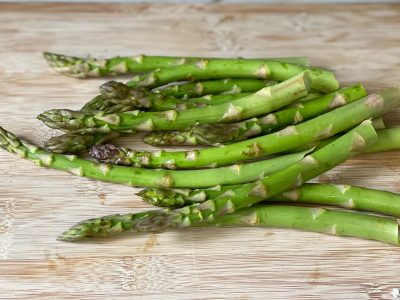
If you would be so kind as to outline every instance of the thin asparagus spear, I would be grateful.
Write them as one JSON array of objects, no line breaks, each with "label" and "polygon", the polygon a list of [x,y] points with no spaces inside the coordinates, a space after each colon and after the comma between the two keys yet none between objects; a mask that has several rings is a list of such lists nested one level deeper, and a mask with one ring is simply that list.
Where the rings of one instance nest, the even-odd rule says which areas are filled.
[{"label": "thin asparagus spear", "polygon": [[311,88],[323,92],[331,92],[339,89],[339,84],[333,73],[326,70],[314,68],[308,68],[300,65],[285,63],[274,61],[246,61],[242,61],[202,59],[196,62],[179,66],[172,68],[161,68],[152,72],[142,75],[135,76],[127,85],[134,88],[138,88],[142,87],[153,88],[161,86],[172,82],[183,81],[196,81],[210,79],[239,78],[270,79],[276,81],[284,81],[305,71],[308,70],[312,79]]},{"label": "thin asparagus spear", "polygon": [[276,110],[291,103],[300,98],[304,97],[308,94],[310,81],[308,71],[306,71],[286,81],[271,87],[267,87],[247,97],[244,97],[231,102],[202,108],[191,109],[183,111],[147,112],[134,111],[116,114],[105,114],[101,112],[94,114],[85,113],[68,110],[48,110],[37,117],[50,127],[73,133],[106,133],[112,131],[122,131],[135,129],[147,131],[160,130],[173,130],[186,128],[193,125],[198,124],[225,122],[231,122]]},{"label": "thin asparagus spear", "polygon": [[[221,216],[209,223],[197,223],[189,225],[194,227],[215,226],[223,227],[232,226],[271,227],[297,229],[340,236],[349,236],[380,241],[386,243],[397,245],[399,244],[399,227],[396,219],[387,217],[375,216],[360,213],[322,208],[315,208],[298,206],[261,204],[239,210],[231,214]],[[72,242],[90,238],[109,237],[125,231],[129,231],[136,232],[136,224],[141,222],[142,218],[147,218],[151,211],[142,213],[119,215],[113,215],[87,220],[77,224],[59,236],[57,240]],[[154,222],[158,221],[155,216]]]},{"label": "thin asparagus spear", "polygon": [[220,168],[196,170],[175,170],[149,169],[115,166],[99,164],[91,161],[78,158],[75,156],[52,153],[20,140],[10,133],[0,127],[0,146],[7,151],[17,154],[22,157],[37,162],[39,165],[69,172],[81,176],[122,184],[134,186],[155,187],[181,187],[185,188],[208,187],[218,184],[234,184],[254,181],[262,177],[282,169],[302,159],[309,151],[272,158],[268,160],[260,161],[247,164],[239,164],[232,166]]},{"label": "thin asparagus spear", "polygon": [[[211,104],[215,105],[232,101],[251,95],[250,93],[245,93],[217,95],[210,95],[207,97],[194,99],[191,101],[187,101],[169,96],[166,96],[148,91],[139,89],[127,89],[128,93],[126,94],[116,91],[118,89],[128,88],[121,83],[114,81],[109,81],[101,86],[102,95],[96,97],[87,103],[82,111],[88,112],[97,111],[103,111],[106,113],[116,113],[138,109],[155,111],[176,110],[183,110],[206,106]],[[110,94],[105,93],[103,89],[108,89]],[[118,98],[115,94],[119,94]]]},{"label": "thin asparagus spear", "polygon": [[294,106],[274,112],[262,117],[257,117],[238,123],[228,124],[196,125],[188,130],[167,132],[169,131],[157,132],[152,132],[146,135],[144,139],[145,143],[156,146],[187,145],[213,145],[219,143],[227,143],[240,141],[248,139],[253,136],[267,134],[289,125],[296,124],[336,108],[355,101],[368,95],[362,85],[355,85],[303,103],[298,103]]},{"label": "thin asparagus spear", "polygon": [[[139,55],[126,57],[119,57],[119,56],[106,59],[88,58],[69,56],[47,52],[43,52],[44,57],[50,66],[56,71],[65,75],[82,78],[85,77],[94,77],[107,76],[121,74],[139,73],[152,71],[161,67],[172,67],[181,65],[187,63],[192,63],[202,59],[197,57],[175,57]],[[268,60],[272,60],[303,65],[307,66],[309,63],[308,58],[302,57],[288,57],[286,58],[268,58]],[[245,61],[247,60],[238,58],[236,59],[229,59],[233,61]]]},{"label": "thin asparagus spear", "polygon": [[331,111],[310,120],[294,126],[290,126],[278,132],[244,141],[218,147],[207,148],[194,151],[160,152],[140,152],[125,148],[107,145],[95,146],[90,149],[90,155],[101,161],[111,163],[126,162],[130,160],[131,164],[137,166],[160,167],[168,161],[173,162],[176,168],[196,168],[208,166],[217,166],[269,155],[284,152],[294,148],[327,138],[341,132],[348,130],[368,118],[379,116],[389,111],[400,104],[400,88],[390,88]]},{"label": "thin asparagus spear", "polygon": [[253,79],[235,79],[231,78],[229,79],[211,80],[205,81],[201,81],[193,83],[175,84],[156,90],[156,92],[164,95],[171,96],[179,98],[188,98],[197,97],[210,94],[221,94],[219,93],[233,94],[251,92],[253,93],[267,86],[273,85],[278,83],[276,81]]},{"label": "thin asparagus spear", "polygon": [[136,225],[137,230],[145,232],[154,231],[160,232],[167,229],[177,227],[187,227],[194,223],[212,221],[217,217],[234,212],[240,209],[245,208],[274,196],[282,193],[287,190],[300,186],[305,182],[323,173],[351,157],[355,154],[362,152],[365,148],[377,141],[376,133],[369,120],[362,123],[354,129],[344,135],[333,142],[311,154],[307,155],[300,161],[288,167],[252,183],[244,184],[237,188],[230,191],[230,193],[226,193],[215,199],[211,199],[199,204],[195,204],[181,208],[166,212],[162,210],[154,211],[146,217],[142,218]]}]

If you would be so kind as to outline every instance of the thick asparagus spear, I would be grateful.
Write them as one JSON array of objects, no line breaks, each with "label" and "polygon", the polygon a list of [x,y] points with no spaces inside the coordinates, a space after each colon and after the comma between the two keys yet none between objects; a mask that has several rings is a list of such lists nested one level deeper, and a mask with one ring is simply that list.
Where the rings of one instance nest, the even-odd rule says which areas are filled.
[{"label": "thick asparagus spear", "polygon": [[[119,57],[119,56],[106,59],[88,58],[69,56],[46,52],[43,52],[44,57],[50,66],[56,71],[65,75],[82,78],[85,77],[99,77],[101,76],[123,74],[148,72],[161,67],[172,67],[188,63],[194,63],[202,58],[190,57],[175,57],[139,55],[126,57]],[[286,58],[270,58],[267,60],[275,60],[283,62],[305,65],[306,67],[309,63],[308,58],[302,57],[290,57]],[[233,61],[240,60],[238,61],[246,60],[238,58],[239,59],[229,59]]]},{"label": "thick asparagus spear", "polygon": [[323,92],[331,92],[339,89],[339,84],[333,73],[322,69],[311,69],[300,65],[285,63],[274,61],[251,61],[213,60],[203,59],[191,64],[187,64],[171,68],[161,68],[150,73],[135,76],[132,80],[127,83],[128,86],[135,88],[143,87],[152,88],[158,87],[172,82],[183,81],[194,81],[210,79],[239,78],[270,79],[276,81],[284,81],[305,71],[308,70],[312,79],[311,88]]},{"label": "thick asparagus spear", "polygon": [[256,182],[252,183],[244,184],[237,188],[230,190],[230,193],[226,193],[215,199],[211,199],[199,204],[195,204],[167,212],[163,211],[154,211],[154,214],[144,218],[136,224],[136,228],[140,231],[161,231],[175,227],[184,227],[196,222],[211,221],[219,216],[237,211],[239,209],[251,206],[258,202],[262,201],[279,194],[287,190],[300,186],[305,182],[341,163],[353,155],[362,151],[367,147],[376,141],[376,133],[370,121],[365,121],[354,129],[326,146],[307,156],[300,161],[282,170],[263,178]]},{"label": "thick asparagus spear", "polygon": [[171,96],[179,98],[188,98],[197,97],[210,94],[218,94],[223,93],[230,94],[234,94],[246,92],[255,92],[261,89],[266,86],[277,84],[276,81],[253,79],[234,79],[229,79],[211,80],[205,81],[201,81],[193,83],[178,84],[174,84],[157,90],[155,91],[164,95]]},{"label": "thick asparagus spear", "polygon": [[[294,126],[290,126],[278,132],[244,141],[218,147],[207,148],[194,151],[186,151],[168,152],[164,151],[158,152],[139,152],[129,149],[106,145],[96,146],[92,147],[90,151],[91,155],[101,161],[111,163],[126,162],[130,161],[132,165],[141,166],[158,167],[164,165],[166,161],[173,162],[176,168],[195,168],[209,166],[215,166],[233,163],[243,160],[247,160],[255,157],[260,157],[282,152],[326,138],[347,130],[355,126],[367,118],[376,117],[381,115],[389,111],[400,104],[400,88],[390,88],[382,91],[329,112],[310,120]],[[146,156],[146,160],[141,159]]]},{"label": "thick asparagus spear", "polygon": [[0,128],[0,146],[9,152],[17,154],[24,158],[35,161],[40,165],[72,173],[76,175],[122,184],[134,186],[161,187],[181,187],[185,188],[208,187],[218,184],[234,184],[254,181],[259,178],[275,172],[292,164],[302,159],[308,151],[287,155],[247,164],[239,164],[232,166],[220,168],[196,170],[159,170],[116,166],[98,164],[91,161],[78,158],[75,156],[52,153],[25,142],[18,139],[12,134]]},{"label": "thick asparagus spear", "polygon": [[258,117],[238,123],[228,124],[196,125],[189,130],[177,131],[152,132],[146,135],[144,139],[145,143],[156,146],[165,145],[213,145],[217,143],[226,143],[240,141],[248,139],[253,136],[258,135],[267,134],[289,125],[298,123],[316,116],[364,97],[368,95],[362,85],[355,85],[303,103],[298,103],[292,107],[273,112],[263,117]]},{"label": "thick asparagus spear", "polygon": [[[158,210],[142,213],[139,219],[135,219],[134,224],[130,223],[132,214],[120,216],[119,215],[91,220],[79,224],[60,236],[61,240],[74,240],[86,225],[90,227],[105,222],[107,229],[104,233],[109,235],[131,230],[134,225],[137,232],[161,232],[167,229],[178,227],[187,227],[197,223],[215,221],[223,215],[230,214],[282,193],[287,190],[300,186],[305,182],[339,164],[356,153],[361,152],[376,141],[376,133],[369,120],[363,123],[328,145],[305,157],[300,161],[282,170],[261,179],[254,183],[244,184],[214,199],[210,199],[202,203],[188,206],[170,211],[166,210]],[[117,222],[109,222],[115,218]]]},{"label": "thick asparagus spear", "polygon": [[298,99],[307,96],[310,82],[308,70],[279,84],[269,87],[264,88],[250,96],[241,98],[231,102],[202,108],[191,109],[183,111],[147,112],[134,111],[116,114],[105,114],[101,112],[94,114],[85,113],[66,110],[50,110],[37,117],[50,127],[74,133],[106,133],[112,131],[123,131],[135,129],[147,131],[160,130],[171,130],[182,129],[197,124],[228,122],[244,119],[276,110],[293,102]]},{"label": "thick asparagus spear", "polygon": [[[213,221],[208,223],[194,223],[187,226],[221,226],[219,227],[232,226],[271,227],[297,229],[341,236],[349,236],[375,240],[396,245],[399,245],[399,227],[396,219],[387,217],[375,216],[353,212],[328,209],[324,208],[317,208],[298,206],[262,204],[239,210],[231,214],[220,216]],[[142,213],[119,215],[113,215],[87,220],[77,224],[59,236],[57,240],[72,242],[90,238],[109,237],[125,231],[129,231],[136,232],[136,224],[141,222],[142,219],[151,215],[151,211]],[[154,222],[159,221],[155,217]]]}]

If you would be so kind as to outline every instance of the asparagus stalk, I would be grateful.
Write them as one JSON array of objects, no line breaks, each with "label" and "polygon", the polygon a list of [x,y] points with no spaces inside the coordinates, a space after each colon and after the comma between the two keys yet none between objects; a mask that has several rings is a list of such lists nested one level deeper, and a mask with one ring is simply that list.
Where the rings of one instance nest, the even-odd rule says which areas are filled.
[{"label": "asparagus stalk", "polygon": [[[85,232],[85,228],[93,226],[99,228],[96,232],[103,232],[105,236],[125,231],[132,230],[133,224],[137,232],[161,232],[167,229],[179,227],[187,227],[197,223],[217,221],[221,216],[234,213],[241,209],[245,208],[284,192],[289,189],[299,187],[305,182],[344,161],[356,153],[361,152],[368,146],[373,144],[376,140],[376,133],[369,120],[364,122],[330,144],[307,156],[298,162],[269,176],[265,177],[254,183],[245,184],[226,193],[215,199],[211,199],[199,204],[195,204],[170,211],[162,210],[149,211],[144,213],[133,223],[131,222],[132,214],[120,216],[120,215],[91,220],[79,224],[60,236],[60,240],[76,240],[79,236],[86,235],[79,232]],[[249,223],[258,221],[255,214],[254,218],[249,218]],[[101,230],[102,226],[106,226],[106,230]],[[322,211],[317,211],[316,218]]]},{"label": "asparagus stalk", "polygon": [[310,78],[307,72],[303,72],[295,77],[274,86],[267,87],[247,97],[244,97],[231,102],[212,106],[181,111],[172,110],[163,112],[146,112],[134,111],[116,114],[105,114],[101,112],[94,114],[85,113],[68,110],[48,110],[37,117],[50,127],[73,133],[107,133],[111,131],[123,131],[135,129],[147,131],[160,130],[173,130],[186,128],[193,125],[198,124],[225,122],[230,122],[255,116],[279,109],[280,107],[285,106],[308,94]]},{"label": "asparagus stalk", "polygon": [[[361,152],[367,147],[376,141],[376,133],[370,121],[365,121],[354,129],[326,146],[307,156],[300,161],[282,170],[263,178],[256,182],[252,183],[244,184],[214,199],[211,199],[199,204],[195,204],[174,210],[169,212],[161,211],[154,211],[154,214],[146,217],[136,224],[136,228],[140,231],[162,231],[169,228],[190,226],[193,223],[213,220],[218,216],[234,212],[239,209],[251,206],[261,201],[282,193],[287,190],[300,186],[305,182],[339,164],[355,154]],[[157,218],[157,222],[153,221]]]},{"label": "asparagus stalk", "polygon": [[[269,198],[268,201],[281,202],[289,202],[313,204],[336,206],[348,209],[354,209],[400,217],[400,195],[395,193],[347,185],[321,184],[313,183],[307,183],[297,188],[284,192],[279,195]],[[215,199],[224,194],[229,194],[241,185],[234,185],[230,186],[216,186],[212,188],[191,190],[189,189],[144,189],[137,194],[142,197],[145,202],[156,206],[168,208],[177,208],[197,203],[201,203],[211,199]]]},{"label": "asparagus stalk", "polygon": [[[129,162],[133,165],[138,166],[159,167],[173,161],[176,168],[195,168],[222,165],[283,152],[304,145],[327,138],[341,132],[348,130],[368,118],[380,116],[400,104],[400,88],[390,88],[364,98],[297,125],[288,127],[275,133],[219,147],[213,147],[194,151],[160,152],[140,152],[125,148],[118,148],[108,145],[95,146],[90,149],[90,154],[95,158],[101,161],[110,163]],[[146,156],[146,160],[141,159]]]},{"label": "asparagus stalk", "polygon": [[292,107],[287,108],[267,115],[262,117],[257,117],[238,123],[228,124],[196,125],[189,130],[166,132],[152,132],[146,135],[144,139],[145,143],[156,146],[165,145],[213,145],[219,143],[225,143],[241,141],[256,135],[267,134],[289,125],[296,124],[336,108],[355,101],[368,95],[362,85],[355,85],[314,99],[304,103],[298,103]]},{"label": "asparagus stalk", "polygon": [[[190,224],[190,226],[216,226],[220,227],[233,226],[271,227],[297,229],[340,236],[347,236],[356,237],[380,241],[386,243],[397,245],[399,244],[399,227],[396,219],[387,217],[375,216],[353,212],[328,209],[324,208],[315,208],[299,206],[261,204],[246,208],[240,210],[231,214],[221,216],[209,223],[200,223]],[[120,215],[113,215],[92,219],[86,220],[72,227],[58,237],[58,240],[72,242],[78,241],[91,238],[108,237],[127,231],[137,232],[136,224],[141,223],[142,219],[148,217],[152,212]],[[154,221],[157,222],[156,217]]]},{"label": "asparagus stalk", "polygon": [[94,98],[85,105],[81,111],[85,112],[100,111],[107,113],[116,113],[134,110],[137,109],[156,111],[175,110],[183,110],[200,107],[211,104],[215,105],[228,102],[239,99],[252,94],[244,93],[221,95],[211,95],[207,97],[195,99],[191,101],[184,101],[180,99],[156,93],[142,89],[130,89],[121,82],[109,81],[104,84],[100,87],[101,95]]},{"label": "asparagus stalk", "polygon": [[[211,188],[190,190],[191,189],[157,189],[149,188],[141,191],[137,194],[142,197],[145,202],[160,207],[176,208],[196,203],[200,203],[210,199],[214,199],[231,190],[240,186],[233,185],[231,186],[215,186]],[[346,201],[343,201],[343,207],[349,208],[346,206],[351,198],[356,205],[356,209],[367,210],[379,213],[388,214],[394,214],[394,216],[400,216],[396,214],[397,209],[393,208],[399,206],[400,210],[400,197],[397,205],[393,199],[398,196],[386,197],[386,192],[378,196],[371,194],[362,194],[363,197],[352,195],[348,197]],[[377,130],[377,142],[371,146],[365,149],[364,153],[374,153],[400,149],[400,128],[391,128],[393,129]],[[342,206],[335,200],[338,196],[326,189],[326,193],[314,196],[319,202],[314,203],[328,205],[333,205]],[[383,208],[393,205],[391,209],[385,210],[381,208],[372,208],[368,206],[371,200],[366,199],[372,199],[379,202],[378,197],[382,198],[382,204]],[[318,145],[311,145],[317,149],[326,145],[335,140],[337,136],[325,140]],[[302,195],[299,199],[292,197],[300,202],[308,202],[308,198]],[[270,199],[277,201],[284,200],[286,196],[277,196]],[[307,184],[299,188],[300,194],[303,189],[307,190]],[[346,191],[348,188],[341,188],[338,186],[337,190]],[[392,213],[388,211],[392,209]],[[367,201],[366,204],[362,201]]]},{"label": "asparagus stalk", "polygon": [[262,177],[278,171],[302,159],[308,151],[286,155],[252,163],[246,164],[241,164],[220,168],[196,170],[175,170],[149,169],[115,166],[100,164],[74,156],[52,153],[20,140],[10,133],[0,127],[0,146],[9,152],[17,154],[22,157],[34,161],[42,166],[69,172],[76,175],[122,184],[133,186],[156,187],[181,187],[185,188],[208,187],[218,184],[225,185],[249,182],[256,180]]},{"label": "asparagus stalk", "polygon": [[[400,128],[393,128],[385,129],[383,118],[378,117],[373,119],[372,118],[372,123],[378,134],[378,142],[371,147],[366,149],[365,153],[369,153],[384,152],[394,150],[398,150],[400,147]],[[289,153],[294,153],[304,151],[308,149],[315,148],[317,149],[322,147],[336,139],[340,135],[336,135],[328,138],[290,149],[284,152]]]},{"label": "asparagus stalk", "polygon": [[[121,74],[139,73],[151,71],[161,67],[172,67],[181,65],[187,63],[194,63],[202,58],[190,57],[175,57],[139,55],[126,57],[119,57],[119,56],[106,59],[88,58],[69,56],[47,52],[43,52],[44,57],[50,66],[56,71],[62,74],[78,78],[107,76]],[[289,57],[285,58],[270,58],[267,60],[275,60],[290,63],[299,64],[307,66],[309,63],[308,59],[303,57]],[[248,61],[243,59],[227,59],[225,60],[238,61]]]},{"label": "asparagus stalk", "polygon": [[300,65],[293,64],[274,61],[240,60],[235,61],[222,59],[216,60],[208,59],[203,59],[192,63],[183,65],[172,68],[161,68],[152,72],[142,75],[135,76],[132,80],[127,83],[128,86],[135,88],[143,87],[152,88],[158,87],[172,82],[183,81],[196,81],[210,79],[239,78],[270,79],[276,81],[284,81],[305,71],[308,70],[312,79],[311,88],[323,92],[331,92],[339,89],[339,84],[333,73],[322,69],[315,68],[311,69]]},{"label": "asparagus stalk", "polygon": [[245,93],[249,92],[253,93],[267,86],[273,85],[278,83],[275,81],[268,80],[250,79],[235,79],[231,78],[229,79],[211,80],[205,81],[201,81],[193,83],[175,84],[157,90],[155,91],[159,93],[167,96],[171,96],[179,98],[186,98],[199,97],[204,95],[213,94],[218,94],[222,93],[229,94]]},{"label": "asparagus stalk", "polygon": [[[75,134],[67,134],[49,139],[45,144],[46,148],[58,153],[67,153],[72,154],[79,153],[90,148],[91,146],[103,144],[112,140],[119,136],[118,132],[112,132],[108,134],[87,134],[83,135]],[[224,103],[233,100],[238,99],[247,94],[245,93],[238,93],[240,94],[228,95],[209,95],[204,97],[188,99],[187,102],[193,102],[199,107],[209,105]],[[106,110],[110,112],[128,111],[131,108],[120,104],[116,104],[113,106],[109,106]],[[308,101],[311,99],[320,95],[319,93],[310,93],[309,96],[299,99],[299,101]],[[177,141],[176,144],[194,144],[194,142],[190,143],[191,133],[188,137],[184,137],[185,141]],[[166,134],[178,132],[177,139],[182,139],[181,135],[185,133],[185,131],[168,131],[164,133]],[[165,138],[163,134],[161,139],[169,141],[174,138]],[[186,104],[182,103],[179,108],[185,108]],[[161,145],[160,141],[157,145]],[[157,134],[161,134],[158,131]]]}]

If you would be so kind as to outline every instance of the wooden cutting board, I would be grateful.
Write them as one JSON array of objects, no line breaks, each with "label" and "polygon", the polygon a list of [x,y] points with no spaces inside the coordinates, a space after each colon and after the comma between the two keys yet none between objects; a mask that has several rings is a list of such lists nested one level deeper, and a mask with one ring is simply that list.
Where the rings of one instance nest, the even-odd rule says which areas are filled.
[{"label": "wooden cutting board", "polygon": [[[146,210],[150,208],[135,195],[138,189],[99,182],[41,168],[1,151],[0,156],[0,299],[270,299],[393,299],[400,285],[400,247],[353,238],[342,238],[290,230],[246,228],[232,229],[193,229],[151,235],[131,236],[92,243],[69,244],[56,241],[57,234],[81,220],[100,215]],[[371,91],[400,84],[400,5],[202,5],[14,4],[0,4],[0,125],[39,144],[44,140],[59,133],[47,128],[34,118],[41,112],[51,108],[78,109],[97,92],[97,88],[105,79],[79,80],[58,75],[48,68],[41,56],[41,51],[52,51],[75,55],[91,55],[103,57],[144,53],[149,54],[228,57],[309,56],[313,64],[334,69],[343,85],[361,82]],[[319,181],[358,185],[400,192],[400,151],[358,157],[319,177]],[[389,124],[400,125],[398,110],[385,117]],[[140,149],[146,149],[138,137],[122,143]]]}]

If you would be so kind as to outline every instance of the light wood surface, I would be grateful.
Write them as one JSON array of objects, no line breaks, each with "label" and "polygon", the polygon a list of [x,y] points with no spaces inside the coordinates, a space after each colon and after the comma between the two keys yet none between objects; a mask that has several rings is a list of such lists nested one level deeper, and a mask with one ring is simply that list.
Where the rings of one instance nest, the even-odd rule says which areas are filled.
[{"label": "light wood surface", "polygon": [[[400,284],[400,248],[371,241],[276,229],[193,229],[156,235],[126,236],[118,239],[76,244],[55,241],[57,235],[78,221],[100,215],[144,210],[150,208],[134,195],[137,189],[98,182],[42,168],[1,151],[0,156],[0,299],[299,299],[393,299]],[[39,144],[45,139],[58,134],[42,125],[34,117],[43,111],[52,108],[78,109],[97,92],[97,88],[105,79],[79,80],[58,75],[48,68],[41,56],[43,50],[76,55],[90,54],[102,57],[143,53],[169,55],[266,57],[271,56],[309,56],[313,64],[333,69],[344,85],[361,81],[371,91],[384,87],[400,84],[400,5],[289,5],[285,6],[239,5],[126,5],[42,4],[32,5],[0,4],[0,125]],[[358,157],[320,177],[320,181],[354,184],[400,192],[400,153],[391,153]],[[400,119],[395,111],[386,118],[391,124],[400,124]],[[140,149],[147,148],[136,139],[123,141]]]}]

